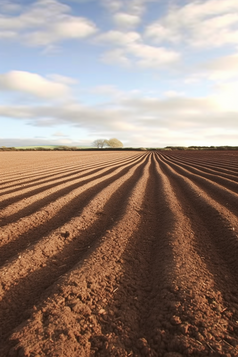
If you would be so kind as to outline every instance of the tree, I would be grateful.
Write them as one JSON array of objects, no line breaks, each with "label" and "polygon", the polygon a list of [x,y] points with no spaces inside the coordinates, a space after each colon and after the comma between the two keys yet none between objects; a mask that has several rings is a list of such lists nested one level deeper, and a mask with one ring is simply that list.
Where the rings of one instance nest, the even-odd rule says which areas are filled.
[{"label": "tree", "polygon": [[93,144],[95,146],[98,148],[102,148],[107,144],[105,139],[98,139],[94,141]]},{"label": "tree", "polygon": [[123,147],[123,143],[119,140],[115,138],[111,138],[113,139],[105,140],[105,141],[107,145],[108,146],[112,148],[121,148]]}]

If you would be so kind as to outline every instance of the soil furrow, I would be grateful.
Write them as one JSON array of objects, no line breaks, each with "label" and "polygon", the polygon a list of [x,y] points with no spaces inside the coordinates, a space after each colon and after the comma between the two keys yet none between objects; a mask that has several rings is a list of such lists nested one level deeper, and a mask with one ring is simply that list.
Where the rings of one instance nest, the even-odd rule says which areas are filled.
[{"label": "soil furrow", "polygon": [[[200,255],[195,249],[196,245],[190,219],[186,217],[167,177],[161,171],[157,164],[156,169],[151,167],[149,182],[142,211],[141,225],[129,243],[121,259],[123,263],[123,275],[118,283],[118,290],[114,297],[113,301],[109,303],[106,310],[114,313],[114,318],[107,318],[102,324],[103,336],[96,336],[92,339],[94,348],[96,345],[96,356],[163,356],[167,354],[173,356],[210,356],[211,348],[217,351],[234,352],[234,347],[219,343],[221,336],[229,340],[233,338],[227,331],[226,326],[220,325],[215,327],[213,332],[216,338],[208,347],[205,341],[210,332],[211,323],[218,324],[222,317],[221,312],[225,308],[219,291],[214,288],[213,277],[207,268]],[[202,314],[206,314],[207,324],[199,326],[204,323]]]},{"label": "soil furrow", "polygon": [[[64,175],[61,177],[48,180],[42,182],[38,182],[32,185],[24,185],[24,188],[21,187],[21,192],[16,194],[15,194],[13,198],[11,194],[15,192],[13,190],[10,194],[6,194],[6,197],[2,197],[0,203],[0,207],[3,208],[24,198],[25,199],[34,195],[40,193],[46,189],[49,189],[53,187],[58,183],[61,184],[65,183],[70,179],[74,179],[74,176],[78,177],[82,177],[87,174],[96,172],[103,168],[107,167],[108,168],[112,167],[117,164],[112,162],[109,165],[106,161],[100,165],[100,166],[93,169],[93,168],[80,172],[76,172],[70,175]],[[123,165],[125,162],[125,160],[118,162],[118,165]],[[38,187],[34,189],[31,188],[34,187]],[[126,162],[131,160],[127,159]],[[19,191],[18,189],[15,191]]]},{"label": "soil furrow", "polygon": [[[70,153],[63,153],[67,155],[60,154],[53,159],[51,154],[46,155],[45,160],[43,160],[42,165],[40,165],[39,160],[36,159],[40,157],[35,152],[30,161],[27,160],[27,171],[24,171],[22,165],[22,161],[16,157],[16,160],[20,162],[20,166],[19,171],[15,172],[16,179],[14,181],[20,180],[24,178],[28,178],[38,174],[41,175],[48,174],[52,172],[56,172],[62,169],[72,168],[78,165],[85,167],[90,167],[90,164],[95,166],[95,161],[99,164],[108,160],[113,161],[119,160],[121,157],[125,159],[129,156],[138,155],[138,153],[126,153],[123,155],[119,155],[122,153],[113,153],[100,152],[100,156],[94,155],[89,155],[85,156],[85,153],[79,153],[73,155]],[[9,173],[4,175],[4,165],[2,165],[1,169],[3,173],[1,176],[1,185],[4,185],[4,177],[14,178],[14,173],[8,168],[12,165],[8,162],[5,170]],[[28,153],[22,153],[24,156]],[[51,158],[52,162],[51,164],[49,158]],[[46,167],[45,162],[47,162],[47,170]],[[28,160],[30,158],[24,157]],[[42,166],[40,170],[39,166]],[[59,165],[56,164],[59,162]],[[1,158],[1,152],[0,155]]]},{"label": "soil furrow", "polygon": [[[238,172],[237,166],[238,162],[237,157],[237,153],[235,157],[235,161],[232,165],[231,160],[231,155],[229,155],[228,161],[226,160],[222,160],[222,154],[224,154],[220,152],[216,153],[216,157],[214,157],[214,153],[213,153],[211,161],[207,159],[207,155],[209,158],[210,154],[208,151],[202,153],[202,159],[199,158],[199,154],[198,152],[192,153],[186,153],[186,156],[183,156],[184,160],[188,161],[189,160],[193,160],[193,162],[202,164],[203,166],[207,165],[208,168],[220,169],[220,170],[228,173],[232,173],[236,175]],[[172,155],[168,154],[170,156],[177,157],[181,157],[181,155],[177,153],[177,155],[173,154]],[[216,158],[219,157],[219,159]]]},{"label": "soil furrow", "polygon": [[30,244],[37,241],[44,235],[56,229],[61,225],[69,221],[72,217],[77,216],[85,205],[92,200],[95,195],[107,185],[124,175],[128,172],[130,168],[134,169],[137,165],[141,165],[145,160],[145,155],[140,160],[140,161],[114,170],[106,175],[97,177],[89,180],[81,187],[70,192],[64,196],[60,195],[56,200],[43,209],[25,218],[22,218],[19,222],[5,226],[1,230],[2,240],[0,250],[0,266],[13,255],[25,248]]},{"label": "soil furrow", "polygon": [[[84,256],[86,263],[91,255],[100,250],[100,264],[104,264],[104,260],[111,258],[110,254],[103,258],[101,251],[101,246],[103,243],[98,242],[96,247],[94,242],[103,236],[106,239],[114,225],[120,227],[120,222],[125,220],[125,215],[128,222],[131,222],[131,216],[133,216],[130,206],[135,204],[132,199],[135,188],[142,179],[138,179],[138,177],[144,177],[143,172],[148,165],[148,159],[146,162],[136,166],[132,169],[130,174],[126,181],[122,183],[121,187],[114,183],[110,198],[106,197],[106,204],[104,199],[103,207],[100,207],[104,213],[102,218],[97,218],[89,230],[83,234],[85,241],[80,238],[68,245],[64,250],[52,255],[50,260],[49,265],[44,266],[40,269],[33,265],[35,271],[30,273],[25,277],[23,276],[19,281],[15,280],[15,283],[5,290],[4,297],[1,303],[3,314],[1,320],[4,325],[4,340],[11,329],[25,319],[28,312],[24,312],[26,307],[31,307],[37,302],[40,292],[42,292],[49,286],[63,273],[67,271],[77,263],[82,261],[80,265],[84,264],[82,260]],[[67,265],[61,270],[52,268],[52,258]],[[79,251],[75,251],[76,247],[82,248],[81,244],[86,245],[87,250],[89,241],[92,246],[86,254]],[[13,308],[10,312],[4,310],[4,306],[8,303],[11,299]],[[11,273],[14,277],[13,269],[19,276],[23,273],[11,267]],[[94,232],[96,236],[88,240],[88,233],[92,234]],[[51,254],[46,247],[44,254]],[[91,217],[89,211],[88,218],[90,227],[90,221]],[[78,222],[73,222],[73,226],[80,223],[80,218]],[[61,259],[67,255],[66,261]],[[42,262],[42,257],[39,257],[39,262]],[[8,278],[4,283],[8,285]],[[70,245],[70,251],[66,250]],[[98,259],[94,263],[99,264]],[[76,275],[80,274],[76,269]],[[96,207],[97,212],[97,202],[95,202]],[[115,250],[115,245],[111,250]],[[97,273],[94,278],[97,279]],[[122,241],[126,238],[122,237]],[[116,247],[118,250],[118,242]],[[49,280],[49,272],[51,277]],[[19,264],[21,267],[22,261]],[[68,289],[68,282],[66,286]],[[137,213],[136,217],[138,221]]]},{"label": "soil furrow", "polygon": [[172,157],[169,155],[161,155],[171,162],[175,163],[181,166],[196,170],[196,169],[201,172],[207,173],[212,175],[216,175],[218,177],[224,178],[230,180],[231,182],[233,181],[238,182],[238,179],[237,174],[235,175],[228,174],[219,168],[217,166],[216,170],[215,168],[211,169],[211,168],[201,164],[199,165],[196,163],[190,160],[182,160],[177,157]]},{"label": "soil furrow", "polygon": [[[238,281],[238,276],[236,272],[238,268],[238,263],[235,257],[238,252],[238,221],[237,216],[233,215],[230,210],[220,204],[209,196],[189,179],[176,172],[167,164],[161,161],[160,160],[160,165],[169,177],[179,184],[183,194],[190,198],[190,205],[196,208],[197,214],[202,220],[209,232],[210,236],[213,240],[213,243],[222,254],[227,265],[228,266],[233,277]],[[211,226],[212,221],[216,222]]]},{"label": "soil furrow", "polygon": [[[176,233],[179,239],[173,241],[174,259],[176,264],[177,286],[171,298],[176,302],[166,302],[174,307],[170,310],[174,313],[166,327],[165,316],[161,319],[164,323],[164,327],[170,331],[170,345],[169,350],[179,352],[186,356],[209,356],[212,350],[215,356],[221,356],[230,354],[235,356],[237,351],[235,345],[238,340],[233,328],[238,315],[230,301],[236,290],[234,275],[230,273],[226,263],[227,257],[222,256],[217,249],[217,229],[214,233],[214,227],[217,223],[217,215],[215,220],[205,212],[199,217],[198,207],[193,204],[195,200],[190,190],[184,188],[189,186],[189,182],[182,186],[178,177],[167,171],[162,163],[163,170],[170,185],[174,192],[172,202],[179,225]],[[229,346],[226,341],[233,341],[233,345]],[[223,225],[223,232],[228,228]],[[215,223],[211,228],[211,222]],[[205,215],[208,219],[204,219]],[[175,334],[175,338],[171,337]]]},{"label": "soil furrow", "polygon": [[[17,183],[11,185],[3,188],[0,195],[1,196],[11,193],[16,192],[22,189],[23,185],[25,189],[47,182],[47,183],[51,181],[50,178],[52,178],[52,180],[61,179],[74,175],[79,174],[83,172],[88,170],[99,169],[102,165],[107,166],[111,166],[117,163],[122,163],[127,162],[129,158],[123,158],[117,159],[119,160],[113,159],[109,161],[105,161],[96,164],[78,165],[73,168],[71,164],[68,169],[55,170],[54,174],[52,168],[50,171],[51,174],[45,175],[39,174],[39,176],[35,175],[34,174],[33,179],[29,180],[29,174],[27,178],[20,181],[18,179]],[[13,188],[7,191],[5,190],[10,188],[13,187]],[[131,157],[132,160],[135,157]],[[16,187],[20,185],[21,187]]]},{"label": "soil furrow", "polygon": [[[140,157],[139,159],[129,160],[122,164],[114,166],[109,170],[108,166],[106,169],[102,167],[95,170],[88,170],[81,175],[75,175],[75,177],[62,181],[56,181],[52,184],[50,186],[44,186],[40,193],[35,194],[16,202],[16,203],[9,204],[6,208],[1,210],[0,215],[1,217],[0,222],[0,226],[3,226],[9,223],[11,223],[22,217],[24,217],[45,206],[59,197],[63,196],[67,194],[77,188],[88,182],[93,182],[94,178],[106,175],[108,173],[113,172],[117,168],[125,166],[127,164],[134,163],[142,158]],[[28,195],[22,195],[25,197]]]},{"label": "soil furrow", "polygon": [[[97,356],[160,356],[155,351],[151,342],[151,336],[157,331],[159,319],[158,311],[163,312],[163,303],[158,307],[158,302],[163,300],[160,291],[173,285],[174,276],[173,271],[175,271],[173,253],[171,244],[173,234],[176,228],[176,222],[170,208],[168,200],[168,189],[165,190],[164,183],[157,171],[157,167],[154,159],[150,168],[149,177],[143,201],[141,208],[138,212],[141,218],[140,223],[137,230],[130,238],[124,252],[119,261],[122,266],[122,275],[117,278],[117,290],[112,299],[105,308],[108,315],[106,321],[102,318],[101,323],[102,335],[92,337],[92,348]],[[150,324],[152,316],[158,323]],[[161,355],[165,352],[162,346],[160,347]],[[102,336],[106,336],[103,340]]]},{"label": "soil furrow", "polygon": [[[9,165],[8,178],[29,172],[32,165],[32,174],[38,170],[38,175],[29,177],[29,184],[39,185],[47,174],[57,177],[69,174],[61,184],[12,205],[16,212],[4,211],[10,213],[9,222],[1,231],[8,229],[13,238],[1,236],[3,244],[1,254],[2,260],[9,259],[0,269],[1,282],[0,303],[0,357],[13,357],[163,357],[238,357],[238,217],[236,185],[238,170],[238,152],[180,151],[126,153],[101,151],[94,153],[40,153],[24,154],[14,170],[15,152],[8,156],[10,162],[4,161],[5,173]],[[80,178],[79,168],[92,172]],[[21,190],[9,193],[9,198],[18,194]],[[4,238],[13,240],[4,246]],[[71,181],[75,169],[77,177]],[[23,207],[24,202],[28,202],[29,207]]]},{"label": "soil furrow", "polygon": [[234,187],[233,183],[226,181],[226,186],[220,185],[221,180],[214,175],[207,175],[196,170],[197,171],[190,170],[190,168],[186,167],[173,163],[169,161],[163,156],[162,160],[175,170],[177,172],[183,176],[193,180],[196,184],[212,198],[231,211],[233,214],[238,216],[238,187],[236,187],[236,192],[234,192]]}]

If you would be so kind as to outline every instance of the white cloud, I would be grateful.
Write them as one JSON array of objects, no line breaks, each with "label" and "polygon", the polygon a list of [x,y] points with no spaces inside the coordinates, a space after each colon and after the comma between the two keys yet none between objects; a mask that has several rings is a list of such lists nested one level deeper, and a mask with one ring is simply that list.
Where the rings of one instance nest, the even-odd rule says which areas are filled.
[{"label": "white cloud", "polygon": [[103,43],[117,48],[115,48],[103,54],[101,58],[105,63],[112,64],[117,64],[125,66],[130,66],[132,64],[138,68],[154,68],[158,69],[169,64],[178,62],[180,58],[180,54],[177,52],[160,46],[160,47],[148,45],[144,43],[139,33],[133,32],[110,31],[99,35],[95,39],[95,43]]},{"label": "white cloud", "polygon": [[55,0],[39,0],[28,6],[22,6],[20,14],[13,16],[1,16],[0,28],[5,30],[9,29],[21,31],[24,30],[30,30],[41,26],[45,26],[50,23],[59,20],[62,15],[71,11],[70,7],[59,2]]},{"label": "white cloud", "polygon": [[100,85],[102,86],[97,86],[92,89],[91,88],[91,92],[96,94],[105,96],[104,95],[112,97],[118,97],[122,95],[123,93],[122,91],[118,90],[115,86],[111,85]]},{"label": "white cloud", "polygon": [[112,12],[118,12],[118,11],[123,9],[126,13],[133,15],[140,16],[145,12],[147,5],[151,2],[156,2],[156,0],[101,0],[101,2],[106,9]]},{"label": "white cloud", "polygon": [[[90,89],[89,92],[97,96],[97,100],[99,96],[100,96],[105,98],[106,102],[103,102],[103,100],[101,100],[102,104],[102,107],[111,107],[115,109],[115,108],[120,101],[128,97],[128,96],[132,98],[139,95],[140,91],[136,89],[135,90],[131,90],[126,92],[119,89],[116,86],[112,85],[99,85],[101,86],[96,86]],[[120,108],[120,103],[119,106]]]},{"label": "white cloud", "polygon": [[131,54],[136,57],[136,61],[138,66],[140,67],[149,68],[156,68],[173,63],[178,61],[180,57],[179,53],[172,50],[167,50],[166,48],[160,47],[149,46],[149,45],[137,43],[133,43],[128,46],[127,51],[130,55]]},{"label": "white cloud", "polygon": [[107,9],[105,10],[108,10],[114,12],[118,11],[122,6],[122,1],[120,0],[101,0],[102,5]]},{"label": "white cloud", "polygon": [[114,23],[119,27],[123,29],[126,28],[126,29],[135,27],[139,24],[141,20],[139,16],[129,14],[120,12],[121,13],[116,13],[113,17]]},{"label": "white cloud", "polygon": [[106,63],[114,65],[115,64],[126,66],[134,66],[138,68],[148,68],[159,69],[172,63],[176,63],[180,59],[180,55],[176,52],[171,50],[167,50],[162,47],[155,47],[143,44],[136,43],[132,43],[123,48],[114,50],[107,52],[102,56],[102,60]]},{"label": "white cloud", "polygon": [[58,42],[69,39],[78,39],[87,37],[93,34],[97,31],[93,23],[86,19],[82,18],[77,18],[70,16],[64,16],[64,18],[59,21],[51,22],[53,23],[47,25],[43,30],[35,31],[31,32],[24,36],[24,37],[28,44],[35,46],[43,46]]},{"label": "white cloud", "polygon": [[238,87],[238,81],[231,81],[233,82],[229,82],[216,85],[214,89],[215,89],[215,93],[213,95],[214,101],[216,101],[218,107],[223,111],[238,112],[238,103],[237,99]]},{"label": "white cloud", "polygon": [[126,3],[127,3],[127,7],[129,12],[134,14],[141,15],[145,12],[149,3],[159,1],[157,0],[127,0]]},{"label": "white cloud", "polygon": [[15,39],[13,38],[17,37],[17,32],[11,31],[0,31],[0,39]]},{"label": "white cloud", "polygon": [[238,55],[236,52],[236,54],[220,57],[207,62],[202,64],[199,69],[203,72],[205,71],[204,76],[209,79],[217,81],[222,80],[226,80],[232,78],[238,77]]},{"label": "white cloud", "polygon": [[101,57],[102,62],[107,63],[105,64],[119,65],[124,67],[128,67],[132,64],[130,59],[127,56],[124,50],[122,49],[114,49],[116,50],[109,51],[104,53]]},{"label": "white cloud", "polygon": [[[219,98],[214,95],[207,98],[196,98],[181,96],[175,96],[166,98],[156,97],[144,97],[141,95],[130,94],[129,92],[114,98],[110,105],[104,106],[100,103],[99,105],[91,106],[82,105],[78,103],[67,103],[58,105],[38,106],[24,106],[10,105],[0,106],[0,116],[13,118],[26,121],[33,126],[48,127],[55,127],[67,124],[67,128],[74,127],[74,131],[82,128],[90,133],[93,137],[117,137],[129,145],[150,146],[183,145],[217,145],[218,141],[214,133],[224,133],[224,139],[218,142],[226,144],[235,145],[234,133],[238,133],[236,129],[238,108],[233,108],[233,112],[225,106],[221,106],[219,102]],[[111,90],[114,88],[104,88],[105,89]],[[98,88],[99,92],[104,89]],[[230,137],[230,141],[226,140]]]},{"label": "white cloud", "polygon": [[230,81],[238,80],[238,56],[237,51],[236,53],[218,57],[212,59],[196,65],[188,66],[186,67],[187,73],[186,78],[182,81],[186,84],[202,83],[202,81],[211,81],[210,88],[214,88],[214,86],[224,84]]},{"label": "white cloud", "polygon": [[94,38],[95,43],[98,43],[107,44],[111,46],[126,46],[127,44],[135,42],[140,40],[141,38],[140,34],[136,32],[132,31],[126,32],[111,30],[110,31],[103,33],[99,35]]},{"label": "white cloud", "polygon": [[[55,0],[38,0],[32,4],[21,8],[21,13],[14,16],[2,15],[0,23],[0,33],[6,32],[11,33],[11,36],[25,44],[36,46],[43,46],[69,39],[79,39],[87,37],[93,34],[97,31],[96,25],[91,21],[85,18],[70,15],[71,9],[69,6]],[[3,38],[3,33],[1,37]]]},{"label": "white cloud", "polygon": [[37,74],[23,71],[11,71],[4,74],[0,74],[0,90],[5,91],[15,91],[28,94],[33,95],[40,98],[51,99],[60,99],[63,97],[69,97],[70,92],[68,87],[64,84],[55,81],[49,80]]},{"label": "white cloud", "polygon": [[184,92],[180,92],[172,90],[168,90],[170,91],[166,91],[163,93],[165,97],[173,98],[174,97],[185,96],[185,93]]},{"label": "white cloud", "polygon": [[191,98],[183,96],[176,96],[163,99],[155,97],[148,97],[150,98],[143,97],[124,99],[122,103],[127,108],[144,115],[149,116],[153,115],[156,118],[162,115],[173,115],[177,114],[178,116],[181,115],[200,114],[206,111],[209,112],[214,111],[216,108],[215,104],[208,98]]},{"label": "white cloud", "polygon": [[78,83],[79,82],[75,79],[71,77],[66,76],[57,74],[50,74],[46,76],[48,77],[47,78],[55,82],[64,84],[65,85],[70,85]]},{"label": "white cloud", "polygon": [[156,126],[165,127],[169,126],[178,129],[186,123],[187,128],[198,126],[204,127],[212,122],[219,126],[216,122],[217,118],[225,117],[225,123],[219,120],[220,124],[227,125],[236,123],[237,119],[237,114],[229,112],[220,106],[215,97],[203,98],[192,98],[181,96],[165,98],[153,97],[148,98],[140,96],[128,95],[124,92],[124,96],[119,96],[118,100],[105,108],[101,104],[98,106],[90,107],[76,103],[53,106],[5,106],[0,106],[0,115],[9,117],[29,119],[33,120],[34,125],[53,126],[60,123],[65,123],[79,125],[96,128],[104,127],[108,129],[118,127],[118,123],[121,122],[121,127],[125,126],[126,123],[130,125],[137,125],[143,131],[145,126],[150,127]]},{"label": "white cloud", "polygon": [[188,42],[191,46],[208,47],[215,47],[230,44],[238,44],[238,4],[236,0],[228,0],[223,2],[219,0],[208,0],[206,1],[194,1],[181,7],[174,6],[170,8],[166,16],[151,24],[147,27],[145,33],[146,37],[151,39],[159,43],[163,41],[166,42]]}]

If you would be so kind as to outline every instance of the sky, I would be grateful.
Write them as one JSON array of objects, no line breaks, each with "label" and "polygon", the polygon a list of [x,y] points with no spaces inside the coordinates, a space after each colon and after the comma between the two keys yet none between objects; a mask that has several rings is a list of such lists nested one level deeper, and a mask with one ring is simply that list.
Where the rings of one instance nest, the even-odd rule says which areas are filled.
[{"label": "sky", "polygon": [[0,146],[50,145],[91,146],[94,140],[117,138],[127,147],[203,146],[238,145],[238,0],[48,0],[0,0]]}]

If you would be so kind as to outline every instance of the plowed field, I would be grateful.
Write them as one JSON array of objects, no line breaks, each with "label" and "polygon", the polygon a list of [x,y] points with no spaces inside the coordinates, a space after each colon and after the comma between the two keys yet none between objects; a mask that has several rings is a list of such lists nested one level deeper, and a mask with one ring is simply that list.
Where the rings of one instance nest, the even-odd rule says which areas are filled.
[{"label": "plowed field", "polygon": [[38,357],[42,356],[87,357],[135,356],[162,357],[202,356],[238,356],[238,152],[226,151],[215,151],[103,152],[0,152],[0,235],[0,356]]}]

